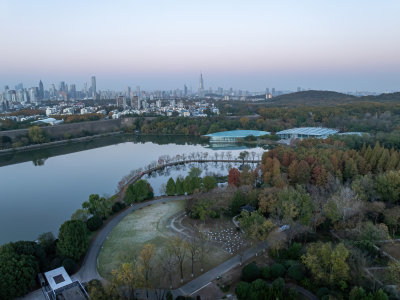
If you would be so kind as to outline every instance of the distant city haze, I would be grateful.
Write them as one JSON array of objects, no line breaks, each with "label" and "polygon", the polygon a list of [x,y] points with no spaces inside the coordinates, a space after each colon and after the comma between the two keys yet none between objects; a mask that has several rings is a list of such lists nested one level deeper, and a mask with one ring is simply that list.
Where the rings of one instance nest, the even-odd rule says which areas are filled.
[{"label": "distant city haze", "polygon": [[95,73],[97,80],[97,90],[124,90],[128,86],[140,85],[143,90],[183,88],[184,84],[194,89],[198,88],[200,71],[204,74],[204,89],[219,87],[263,91],[268,87],[275,87],[280,90],[302,88],[334,90],[343,92],[361,90],[380,92],[400,90],[400,0],[352,0],[323,1],[319,0],[243,1],[236,0],[190,1],[184,0],[112,1],[90,0],[86,1],[20,0],[0,0],[0,35],[1,39],[0,58],[0,89],[6,85],[13,86],[23,81],[25,87],[36,86],[41,78],[46,88],[61,81],[76,84],[79,90],[86,81],[90,86],[90,77]]}]

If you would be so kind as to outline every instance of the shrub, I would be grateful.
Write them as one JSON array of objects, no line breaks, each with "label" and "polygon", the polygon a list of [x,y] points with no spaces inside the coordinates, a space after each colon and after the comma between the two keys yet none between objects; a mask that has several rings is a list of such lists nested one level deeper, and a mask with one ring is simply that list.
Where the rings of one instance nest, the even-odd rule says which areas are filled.
[{"label": "shrub", "polygon": [[268,280],[269,279],[271,278],[270,268],[267,266],[263,268],[261,272],[263,278]]},{"label": "shrub", "polygon": [[298,261],[292,260],[285,260],[281,262],[284,266],[286,270],[287,269],[288,269],[294,265],[298,265],[299,263]]},{"label": "shrub", "polygon": [[256,264],[255,263],[251,263],[247,265],[242,269],[242,273],[241,276],[242,280],[249,282],[251,282],[259,278],[260,278],[261,274],[260,270]]},{"label": "shrub", "polygon": [[299,294],[295,288],[290,288],[288,292],[288,296],[287,299],[290,300],[296,300],[300,298]]},{"label": "shrub", "polygon": [[286,271],[285,267],[281,264],[277,263],[275,263],[270,266],[270,270],[271,278],[274,278],[283,277]]},{"label": "shrub", "polygon": [[303,267],[299,264],[295,264],[297,265],[292,265],[288,270],[287,275],[291,278],[297,281],[299,281],[303,279],[304,278],[304,274],[302,268]]},{"label": "shrub", "polygon": [[217,181],[215,177],[213,176],[205,176],[203,179],[203,186],[206,191],[208,191],[216,187],[217,185]]},{"label": "shrub", "polygon": [[318,298],[322,298],[324,296],[329,294],[330,292],[329,288],[325,287],[320,287],[322,288],[319,288],[316,294]]},{"label": "shrub", "polygon": [[73,259],[69,258],[65,258],[62,263],[62,265],[69,274],[73,274],[75,270],[76,266],[76,262]]},{"label": "shrub", "polygon": [[117,202],[113,204],[112,209],[113,212],[116,213],[120,211],[126,207],[125,203],[119,202]]},{"label": "shrub", "polygon": [[220,213],[217,211],[212,210],[209,212],[209,216],[212,218],[220,218]]},{"label": "shrub", "polygon": [[302,244],[295,242],[288,248],[287,253],[287,258],[290,259],[295,260],[299,260],[301,255],[302,245]]},{"label": "shrub", "polygon": [[59,257],[55,257],[50,263],[50,269],[55,269],[61,266],[62,264],[62,262],[60,258]]},{"label": "shrub", "polygon": [[239,300],[243,300],[249,298],[246,296],[248,296],[250,289],[250,284],[246,282],[242,282],[242,281],[238,283],[235,289],[235,293],[237,296]]},{"label": "shrub", "polygon": [[270,292],[273,299],[283,299],[283,295],[285,288],[285,282],[283,278],[279,277],[273,281],[271,285]]},{"label": "shrub", "polygon": [[172,291],[168,291],[166,294],[166,300],[173,300],[173,296],[171,292]]},{"label": "shrub", "polygon": [[99,229],[103,224],[103,221],[101,217],[97,215],[96,215],[94,216],[93,216],[87,220],[87,228],[91,231],[95,231]]}]

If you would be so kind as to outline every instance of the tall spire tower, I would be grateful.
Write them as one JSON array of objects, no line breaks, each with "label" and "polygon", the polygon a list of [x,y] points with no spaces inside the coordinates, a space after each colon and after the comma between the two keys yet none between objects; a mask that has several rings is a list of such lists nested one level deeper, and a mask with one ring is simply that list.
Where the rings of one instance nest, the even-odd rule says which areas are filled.
[{"label": "tall spire tower", "polygon": [[199,90],[199,96],[204,96],[204,83],[202,73],[200,75]]}]

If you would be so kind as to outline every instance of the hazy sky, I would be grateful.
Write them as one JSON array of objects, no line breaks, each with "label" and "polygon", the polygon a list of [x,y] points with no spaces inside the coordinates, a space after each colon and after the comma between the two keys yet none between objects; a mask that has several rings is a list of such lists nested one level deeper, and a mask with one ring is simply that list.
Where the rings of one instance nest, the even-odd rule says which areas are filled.
[{"label": "hazy sky", "polygon": [[85,81],[89,83],[91,75],[96,75],[98,89],[124,89],[128,85],[132,86],[141,85],[142,89],[167,89],[182,88],[184,83],[197,89],[199,73],[203,72],[205,86],[258,90],[274,87],[278,89],[296,89],[296,87],[345,91],[365,90],[374,91],[400,90],[400,0],[247,0],[202,0],[147,0],[143,1],[103,0],[0,0],[0,89],[6,84],[12,86],[21,81],[27,87],[37,84],[38,80],[42,78],[46,88],[51,84],[64,80],[68,83],[76,83],[79,90]]}]

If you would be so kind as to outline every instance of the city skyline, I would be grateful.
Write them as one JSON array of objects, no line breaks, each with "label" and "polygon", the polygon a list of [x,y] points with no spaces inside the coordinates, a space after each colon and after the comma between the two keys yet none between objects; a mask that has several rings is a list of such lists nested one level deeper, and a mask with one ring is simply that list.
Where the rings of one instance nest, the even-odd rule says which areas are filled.
[{"label": "city skyline", "polygon": [[380,92],[400,90],[400,22],[397,16],[400,7],[400,3],[394,0],[374,1],[337,1],[331,3],[309,0],[301,3],[291,0],[278,2],[264,1],[241,2],[237,1],[207,1],[200,3],[174,0],[167,3],[160,1],[149,1],[145,3],[134,1],[89,1],[85,2],[71,1],[66,5],[47,0],[32,1],[15,1],[3,0],[0,5],[3,17],[0,21],[0,34],[5,44],[0,55],[0,86],[8,85],[12,86],[22,82],[27,86],[36,86],[39,79],[49,84],[64,81],[72,83],[89,82],[93,73],[100,79],[95,83],[98,90],[125,90],[127,85],[139,85],[145,90],[169,90],[185,85],[198,89],[198,75],[201,71],[207,78],[204,88],[213,87],[234,88],[255,91],[274,86],[283,90],[300,87],[322,90],[333,90],[341,92],[364,90]]}]

